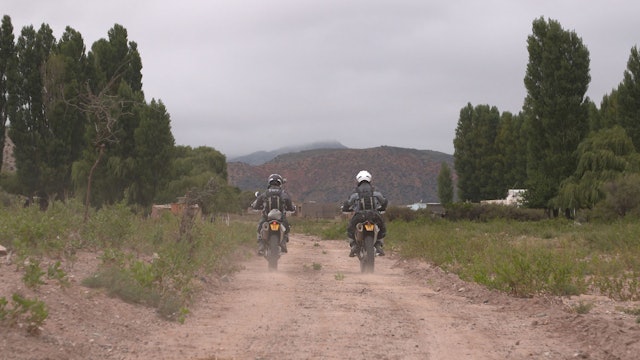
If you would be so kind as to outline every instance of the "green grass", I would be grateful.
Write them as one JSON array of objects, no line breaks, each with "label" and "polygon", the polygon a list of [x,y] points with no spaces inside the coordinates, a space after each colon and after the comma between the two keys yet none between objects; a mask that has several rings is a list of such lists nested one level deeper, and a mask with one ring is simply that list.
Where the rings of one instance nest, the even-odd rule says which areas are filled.
[{"label": "green grass", "polygon": [[226,274],[237,270],[237,260],[247,256],[255,247],[255,219],[239,217],[227,224],[223,222],[210,223],[196,218],[188,229],[188,233],[180,232],[181,218],[168,213],[155,220],[138,215],[125,205],[117,204],[92,212],[88,222],[83,219],[83,206],[76,201],[70,200],[65,203],[55,202],[44,212],[35,207],[22,208],[19,203],[0,206],[0,243],[5,244],[16,257],[26,286],[36,288],[44,283],[45,278],[56,280],[62,286],[68,286],[66,274],[62,269],[62,263],[72,263],[79,250],[94,251],[101,255],[101,265],[97,272],[82,282],[86,286],[103,288],[110,294],[126,301],[154,307],[163,318],[182,321],[187,314],[190,302],[200,285],[200,280],[211,274]]},{"label": "green grass", "polygon": [[[578,223],[564,219],[550,219],[539,221],[491,220],[485,221],[453,221],[420,218],[410,221],[392,221],[387,223],[388,231],[385,247],[406,258],[419,258],[457,274],[464,280],[471,281],[520,297],[528,297],[539,294],[570,295],[597,292],[618,300],[640,300],[640,223],[634,219],[612,223]],[[343,239],[330,234],[345,233],[346,221],[328,221],[299,224],[298,228],[322,238]]]},{"label": "green grass", "polygon": [[[62,287],[66,276],[60,263],[72,263],[79,250],[95,251],[101,255],[101,265],[97,272],[82,282],[87,286],[102,288],[110,294],[126,301],[154,307],[163,318],[181,321],[188,315],[190,302],[201,286],[200,280],[212,274],[226,274],[236,271],[237,262],[254,252],[256,216],[234,217],[229,223],[194,220],[186,229],[182,218],[169,214],[154,219],[143,217],[124,205],[118,204],[93,211],[88,222],[83,222],[83,205],[73,200],[64,203],[54,202],[46,212],[13,204],[0,207],[0,243],[7,245],[17,259],[26,286],[37,288],[46,278],[57,280]],[[618,300],[640,300],[640,222],[631,219],[612,223],[578,223],[562,219],[535,221],[496,220],[476,221],[452,221],[421,217],[409,220],[389,221],[385,248],[405,258],[418,258],[434,264],[467,280],[520,297],[526,297],[539,294],[572,295],[587,293],[600,293]],[[305,220],[291,217],[292,232],[316,235],[323,239],[346,239],[347,219],[327,220]],[[35,322],[40,321],[45,309],[33,304]],[[322,270],[320,262],[304,268]],[[338,273],[335,280],[342,280],[345,276]],[[321,246],[321,240],[313,245]]]},{"label": "green grass", "polygon": [[314,219],[312,220],[296,218],[290,218],[290,224],[291,222],[293,232],[319,236],[322,239],[347,239],[346,228],[349,221],[345,219],[336,220],[330,219]]}]

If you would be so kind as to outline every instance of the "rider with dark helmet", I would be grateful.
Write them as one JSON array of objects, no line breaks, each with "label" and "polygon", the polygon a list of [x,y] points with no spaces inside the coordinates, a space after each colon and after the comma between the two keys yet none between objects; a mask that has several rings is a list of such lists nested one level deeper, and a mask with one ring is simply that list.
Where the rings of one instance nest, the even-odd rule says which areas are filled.
[{"label": "rider with dark helmet", "polygon": [[367,170],[362,170],[356,176],[357,185],[355,190],[346,201],[342,204],[342,212],[348,212],[353,211],[354,215],[350,221],[347,229],[347,233],[350,243],[351,250],[349,256],[354,257],[357,253],[358,249],[355,240],[355,228],[357,223],[365,221],[367,217],[378,225],[379,229],[377,242],[374,245],[379,256],[384,256],[385,254],[382,248],[384,244],[383,240],[386,235],[386,227],[380,212],[385,211],[387,207],[388,202],[381,192],[377,191],[371,183],[372,176]]},{"label": "rider with dark helmet", "polygon": [[277,209],[282,213],[282,222],[285,228],[284,242],[281,246],[281,251],[287,254],[287,248],[286,244],[289,240],[289,235],[290,227],[286,215],[286,211],[295,211],[296,209],[289,195],[283,187],[286,181],[280,174],[271,174],[268,178],[268,183],[267,188],[264,192],[259,194],[256,199],[251,205],[252,209],[262,210],[262,216],[257,229],[258,252],[259,256],[264,254],[264,245],[260,238],[262,224],[267,220],[267,216],[270,210]]}]

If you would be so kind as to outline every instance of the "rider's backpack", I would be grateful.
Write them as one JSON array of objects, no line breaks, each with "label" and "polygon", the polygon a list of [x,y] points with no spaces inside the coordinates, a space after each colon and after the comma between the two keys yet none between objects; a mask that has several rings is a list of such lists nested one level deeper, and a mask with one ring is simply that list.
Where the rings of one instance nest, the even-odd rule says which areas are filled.
[{"label": "rider's backpack", "polygon": [[357,188],[358,195],[359,209],[362,210],[376,210],[376,206],[375,199],[371,185],[367,184],[363,184]]},{"label": "rider's backpack", "polygon": [[284,211],[284,202],[281,196],[282,190],[278,188],[268,188],[265,194],[265,209],[267,212],[274,209],[280,210],[281,212]]}]

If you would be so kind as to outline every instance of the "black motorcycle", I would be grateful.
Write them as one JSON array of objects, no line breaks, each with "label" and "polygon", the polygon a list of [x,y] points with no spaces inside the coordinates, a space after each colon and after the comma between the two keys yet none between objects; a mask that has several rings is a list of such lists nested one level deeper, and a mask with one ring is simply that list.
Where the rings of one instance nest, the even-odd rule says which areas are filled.
[{"label": "black motorcycle", "polygon": [[360,262],[361,273],[374,273],[376,251],[375,246],[378,239],[379,228],[377,224],[373,221],[371,219],[365,218],[365,220],[356,224],[355,229],[355,239],[358,251],[357,252],[357,256]]},{"label": "black motorcycle", "polygon": [[276,209],[272,209],[267,216],[267,220],[262,225],[260,236],[264,251],[264,256],[268,262],[268,269],[273,271],[277,270],[279,260],[281,253],[281,246],[285,240],[284,234],[286,230],[282,220],[283,213]]}]

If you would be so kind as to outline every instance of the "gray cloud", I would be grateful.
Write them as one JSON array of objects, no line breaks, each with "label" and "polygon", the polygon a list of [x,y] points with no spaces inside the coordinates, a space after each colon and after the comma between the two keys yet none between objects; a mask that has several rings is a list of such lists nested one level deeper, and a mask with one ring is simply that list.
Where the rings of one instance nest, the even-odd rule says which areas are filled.
[{"label": "gray cloud", "polygon": [[[640,11],[640,3],[631,0],[609,1],[518,1],[500,0],[476,2],[462,1],[289,0],[183,1],[113,1],[96,3],[86,1],[10,0],[3,5],[4,14],[11,16],[16,33],[25,25],[49,24],[59,38],[67,25],[79,31],[89,46],[117,23],[128,29],[129,40],[137,42],[143,61],[143,88],[148,99],[155,98],[163,101],[171,115],[173,132],[179,145],[211,146],[230,156],[261,150],[270,150],[285,145],[335,139],[350,147],[363,148],[385,145],[434,150],[453,153],[453,139],[460,109],[468,103],[496,105],[500,111],[519,112],[526,93],[523,82],[527,61],[526,38],[531,32],[532,21],[541,16],[557,20],[566,29],[576,31],[590,51],[592,80],[588,95],[597,103],[621,81],[631,47],[638,44],[637,15]],[[267,143],[260,137],[264,132],[283,135],[281,143]]]}]

